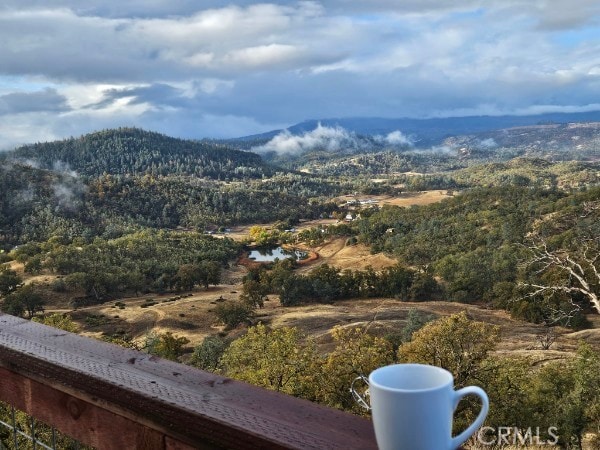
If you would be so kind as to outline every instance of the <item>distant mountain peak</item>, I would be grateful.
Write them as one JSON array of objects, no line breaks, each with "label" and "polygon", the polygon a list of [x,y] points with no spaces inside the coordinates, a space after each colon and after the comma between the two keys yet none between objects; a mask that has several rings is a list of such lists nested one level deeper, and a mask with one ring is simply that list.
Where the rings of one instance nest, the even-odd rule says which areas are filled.
[{"label": "distant mountain peak", "polygon": [[476,116],[433,118],[394,118],[360,117],[310,119],[291,126],[284,130],[274,130],[266,133],[238,138],[234,141],[245,141],[266,142],[285,132],[295,135],[300,135],[316,130],[319,126],[335,128],[339,127],[362,136],[376,136],[387,135],[396,131],[400,132],[417,143],[417,147],[424,147],[440,144],[444,139],[452,136],[465,135],[515,127],[575,123],[600,122],[600,111],[574,113],[549,113],[534,115],[519,116],[515,115],[493,116]]}]

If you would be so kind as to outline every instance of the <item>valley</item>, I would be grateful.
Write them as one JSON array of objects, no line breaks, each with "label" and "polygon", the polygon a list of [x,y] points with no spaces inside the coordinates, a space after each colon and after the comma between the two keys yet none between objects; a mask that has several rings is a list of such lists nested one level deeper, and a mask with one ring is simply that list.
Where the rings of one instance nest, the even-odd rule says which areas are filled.
[{"label": "valley", "polygon": [[[594,156],[596,128],[589,126],[558,161],[552,146],[557,133],[547,133],[548,147],[539,142],[546,126],[535,126],[518,142],[516,129],[505,130],[505,142],[496,134],[447,137],[451,151],[364,148],[339,152],[316,148],[306,153],[274,158],[231,148],[220,154],[224,143],[180,141],[135,129],[110,130],[76,139],[24,147],[0,155],[0,308],[6,312],[221,374],[362,415],[346,387],[358,375],[399,360],[445,366],[456,375],[493,391],[492,424],[514,419],[528,424],[528,407],[549,415],[556,403],[566,404],[581,370],[582,355],[591,355],[590,378],[600,371],[600,312],[595,307],[600,239],[600,166]],[[285,258],[261,263],[249,258],[251,251],[298,251],[299,260]],[[492,147],[476,148],[488,138],[508,147]],[[581,408],[582,423],[594,423],[595,417]],[[272,385],[276,378],[290,380],[284,385]],[[524,401],[513,393],[532,392]],[[570,420],[562,413],[554,421]],[[499,393],[510,392],[510,402]]]},{"label": "valley", "polygon": [[[307,276],[319,266],[355,271],[382,270],[400,262],[421,271],[426,266],[445,293],[435,291],[428,300],[455,300],[486,312],[495,301],[509,310],[513,307],[508,298],[494,300],[501,283],[514,283],[514,275],[504,269],[490,279],[488,274],[472,275],[493,284],[475,288],[476,278],[466,282],[469,301],[451,272],[467,270],[457,258],[496,259],[481,240],[496,240],[498,248],[520,241],[528,225],[518,222],[518,204],[502,206],[508,191],[491,191],[496,186],[515,190],[515,184],[558,190],[547,199],[559,205],[561,196],[570,195],[583,203],[585,194],[566,194],[577,186],[594,187],[600,172],[594,162],[553,163],[546,160],[521,158],[476,165],[483,155],[464,151],[475,148],[483,141],[491,159],[496,160],[489,142],[512,149],[531,148],[530,141],[541,147],[544,136],[551,145],[578,141],[570,152],[576,160],[583,148],[594,148],[597,137],[595,124],[541,125],[446,138],[446,145],[458,148],[456,155],[444,154],[446,164],[454,158],[462,167],[472,154],[473,167],[433,172],[429,169],[399,173],[369,172],[380,163],[359,153],[352,161],[368,176],[337,176],[337,169],[327,175],[299,174],[290,169],[278,172],[245,151],[228,150],[226,167],[219,144],[192,144],[139,130],[124,129],[93,134],[84,139],[22,147],[4,161],[3,210],[8,215],[2,228],[6,256],[11,242],[38,240],[40,244],[15,247],[16,260],[7,263],[29,285],[44,292],[44,311],[72,312],[82,331],[93,335],[121,333],[139,340],[147,333],[172,331],[188,338],[192,347],[208,335],[225,332],[212,312],[217,301],[238,301],[249,271],[233,259],[249,242],[252,228],[263,228],[267,242],[283,242],[310,250],[319,257],[294,269],[298,276]],[[158,252],[171,252],[169,241],[196,240],[195,230],[206,234],[198,243],[208,255],[216,255],[210,248],[220,240],[227,245],[217,254],[223,267],[219,282],[206,288],[183,289],[145,286],[153,272],[173,284],[176,266],[138,268],[136,258]],[[99,251],[126,252],[144,243],[128,265],[136,280],[115,273],[117,266],[105,274],[106,281],[81,278],[90,260],[60,262],[64,256]],[[258,308],[253,321],[282,324],[289,308],[280,306],[277,293],[270,293],[264,308]],[[436,229],[417,234],[420,220],[444,222],[450,214],[448,232],[443,238]],[[355,314],[362,317],[374,300],[355,300]],[[422,165],[437,161],[436,153],[414,153]],[[497,236],[499,225],[513,227],[514,238]],[[453,215],[474,200],[482,205],[478,209]],[[123,177],[121,164],[126,159],[137,168]],[[460,227],[472,221],[474,228],[461,237]],[[178,265],[195,259],[191,253],[183,259],[173,254]],[[319,163],[323,169],[336,158],[333,153]],[[101,237],[98,250],[92,249],[92,236]],[[476,188],[487,189],[485,196],[468,194]],[[172,228],[168,235],[143,230]],[[214,171],[202,175],[197,167],[207,165]],[[515,257],[507,254],[509,267],[515,267]],[[525,319],[538,312],[519,312]],[[396,153],[401,157],[412,157],[410,151]],[[532,201],[544,203],[545,193]],[[112,143],[126,152],[112,150]],[[165,242],[154,244],[155,235]],[[427,300],[420,308],[434,304]],[[301,162],[296,154],[290,161]],[[88,314],[99,318],[86,320]]]},{"label": "valley", "polygon": [[588,0],[458,2],[366,0],[226,1],[4,1],[0,11],[0,449],[98,450],[222,448],[341,449],[479,450],[549,446],[571,450],[600,450],[600,2]]},{"label": "valley", "polygon": [[[323,352],[330,350],[332,342],[329,332],[335,326],[368,326],[370,331],[381,337],[404,326],[409,310],[413,309],[435,318],[466,311],[471,319],[501,326],[501,338],[497,352],[502,355],[515,354],[539,361],[570,358],[581,339],[600,349],[600,321],[596,315],[589,315],[594,327],[583,331],[574,331],[560,327],[557,338],[550,350],[542,350],[539,340],[546,331],[546,327],[511,318],[509,314],[483,305],[473,305],[444,301],[408,302],[389,298],[349,299],[326,305],[282,306],[274,294],[257,310],[251,322],[264,324],[274,327],[296,327],[308,337],[314,338]],[[225,333],[235,338],[245,327],[227,331],[214,314],[214,307],[222,302],[237,300],[243,289],[242,281],[247,272],[245,266],[234,264],[222,274],[222,283],[207,289],[197,288],[190,292],[141,295],[73,309],[70,305],[70,295],[64,296],[55,295],[45,306],[45,313],[70,314],[84,335],[100,338],[104,335],[128,335],[140,344],[149,332],[163,333],[168,331],[188,339],[190,350],[208,336]],[[297,269],[299,273],[307,273],[322,264],[327,264],[341,269],[363,270],[369,266],[376,270],[395,265],[397,261],[381,253],[373,254],[366,245],[347,246],[344,238],[337,238],[309,249],[319,255],[316,260]],[[401,204],[412,200],[418,204],[427,204],[440,193],[436,191],[423,193],[416,196],[395,198],[377,197],[384,204]],[[57,277],[50,274],[31,276],[23,274],[23,264],[11,263],[11,268],[24,275],[24,282],[50,285]],[[334,220],[326,219],[306,222],[299,226],[299,230],[333,224]],[[231,230],[228,236],[238,240],[247,239],[247,226]]]},{"label": "valley", "polygon": [[[595,324],[593,329],[575,332],[566,328],[558,328],[556,340],[550,350],[543,350],[539,340],[547,330],[542,326],[511,318],[508,313],[482,306],[443,301],[408,302],[385,298],[343,300],[327,305],[311,305],[288,307],[280,305],[276,296],[271,296],[265,303],[264,307],[257,310],[252,321],[274,327],[296,327],[307,336],[313,338],[322,352],[330,351],[333,344],[330,332],[334,326],[352,327],[367,326],[370,332],[378,336],[384,336],[402,328],[406,322],[408,313],[412,308],[433,318],[444,317],[466,311],[471,319],[501,326],[501,339],[497,351],[498,355],[526,357],[537,363],[571,358],[581,338],[600,350],[600,321],[590,315]],[[68,313],[78,325],[81,334],[97,338],[107,335],[128,335],[141,344],[148,332],[163,333],[168,331],[189,339],[189,350],[202,343],[205,337],[221,333],[234,337],[243,332],[244,327],[226,331],[214,314],[215,305],[225,301],[237,300],[243,288],[241,280],[247,272],[243,266],[234,266],[223,274],[223,283],[205,290],[200,288],[181,294],[144,295],[124,298],[99,305],[71,309],[68,298],[56,298],[44,308],[46,313]],[[368,265],[377,270],[394,265],[396,261],[381,254],[371,254],[366,247],[346,247],[342,238],[311,249],[320,255],[313,264],[301,267],[300,272],[307,272],[320,264],[329,264],[342,269],[363,269]],[[45,274],[24,279],[26,283],[50,283],[54,278]],[[18,272],[22,267],[12,265]]]}]

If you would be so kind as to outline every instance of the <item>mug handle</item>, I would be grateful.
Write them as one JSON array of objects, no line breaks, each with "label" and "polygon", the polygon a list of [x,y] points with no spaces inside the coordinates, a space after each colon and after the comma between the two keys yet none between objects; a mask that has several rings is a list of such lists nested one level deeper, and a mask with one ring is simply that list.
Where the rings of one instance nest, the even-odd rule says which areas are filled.
[{"label": "mug handle", "polygon": [[489,400],[487,395],[483,389],[475,386],[469,386],[454,392],[454,409],[464,397],[471,394],[478,396],[481,400],[482,404],[481,411],[473,423],[463,432],[451,440],[451,449],[456,449],[466,441],[483,423],[487,415],[489,408]]},{"label": "mug handle", "polygon": [[354,399],[359,405],[367,410],[371,410],[371,406],[370,406],[368,401],[354,388],[356,381],[360,381],[364,382],[369,387],[369,382],[367,378],[363,375],[360,376],[356,377],[353,381],[351,385],[350,391]]}]

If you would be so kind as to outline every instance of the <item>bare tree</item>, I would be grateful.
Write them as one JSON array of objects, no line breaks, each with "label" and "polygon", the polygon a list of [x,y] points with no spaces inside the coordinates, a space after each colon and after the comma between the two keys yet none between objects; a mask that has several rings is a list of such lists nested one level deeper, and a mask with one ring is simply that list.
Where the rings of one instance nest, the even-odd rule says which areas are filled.
[{"label": "bare tree", "polygon": [[582,203],[582,210],[580,216],[582,218],[586,218],[591,215],[598,211],[600,211],[600,201],[587,201]]},{"label": "bare tree", "polygon": [[[528,246],[530,257],[522,264],[533,273],[536,280],[532,282],[524,282],[520,284],[528,291],[525,297],[531,298],[550,295],[551,296],[563,293],[568,302],[573,307],[569,312],[562,309],[549,311],[556,321],[571,318],[585,306],[576,297],[584,298],[594,310],[600,314],[600,237],[582,239],[579,244],[569,249],[562,248],[556,249],[550,249],[548,243],[543,238],[537,237],[536,242]],[[543,276],[550,274],[554,276]]]},{"label": "bare tree", "polygon": [[558,336],[556,332],[553,327],[546,326],[544,332],[538,335],[537,339],[540,345],[542,350],[549,350],[556,340]]}]

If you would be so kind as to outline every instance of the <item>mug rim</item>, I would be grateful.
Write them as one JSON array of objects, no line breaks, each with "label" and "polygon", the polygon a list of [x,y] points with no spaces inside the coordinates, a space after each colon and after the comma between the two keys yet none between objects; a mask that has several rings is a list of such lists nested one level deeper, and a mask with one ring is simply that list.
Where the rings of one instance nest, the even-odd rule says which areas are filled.
[{"label": "mug rim", "polygon": [[[387,365],[374,370],[370,374],[368,378],[369,384],[371,386],[382,390],[386,390],[391,392],[414,393],[418,393],[429,392],[448,388],[448,386],[453,387],[454,379],[452,374],[447,370],[443,368],[431,365],[412,363],[398,363],[400,364]],[[446,381],[435,386],[426,388],[411,389],[390,387],[377,382],[373,378],[375,373],[393,370],[399,367],[404,367],[408,369],[415,368],[423,369],[436,372],[446,378]]]}]

